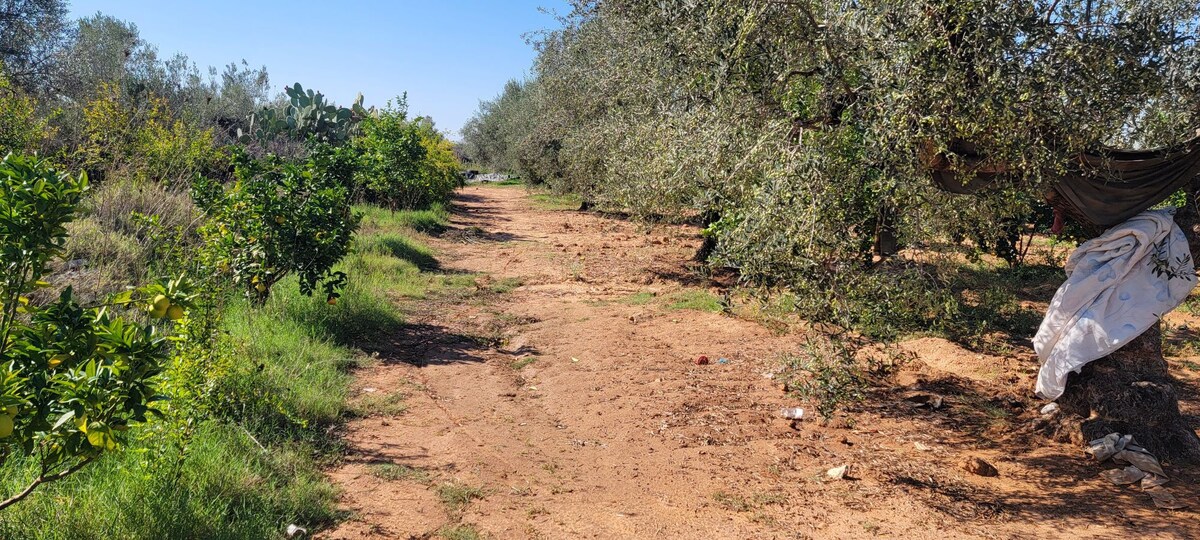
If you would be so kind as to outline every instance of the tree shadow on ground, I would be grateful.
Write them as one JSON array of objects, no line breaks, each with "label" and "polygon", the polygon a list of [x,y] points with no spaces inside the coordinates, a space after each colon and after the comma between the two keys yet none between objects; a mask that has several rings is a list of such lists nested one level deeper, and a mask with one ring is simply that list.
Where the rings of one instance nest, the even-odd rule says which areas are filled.
[{"label": "tree shadow on ground", "polygon": [[417,323],[419,324],[405,324],[387,335],[387,339],[376,343],[367,352],[377,353],[385,363],[404,363],[420,367],[471,362],[483,362],[487,359],[482,355],[491,349],[477,338],[454,332],[448,328],[440,325]]},{"label": "tree shadow on ground", "polygon": [[710,268],[702,263],[680,261],[676,264],[664,265],[657,265],[645,270],[657,280],[671,282],[684,286],[703,287],[716,287],[724,289],[731,288],[737,284],[738,274],[735,269],[725,268]]},{"label": "tree shadow on ground", "polygon": [[454,241],[461,243],[501,243],[522,240],[526,237],[506,232],[490,232],[476,225],[471,225],[464,227],[450,227],[438,237],[445,240]]},{"label": "tree shadow on ground", "polygon": [[1008,348],[1027,348],[1031,337],[1035,334],[1045,314],[1036,304],[1048,304],[1064,278],[1061,268],[1048,265],[1027,265],[1016,267],[1005,266],[985,268],[963,265],[948,273],[948,286],[958,300],[958,314],[951,320],[943,322],[946,338],[973,352],[994,352]]},{"label": "tree shadow on ground", "polygon": [[[976,388],[971,382],[954,376],[947,376],[923,382],[916,387],[901,388],[885,385],[873,388],[869,394],[869,401],[873,404],[874,412],[884,418],[908,420],[944,429],[959,435],[969,435],[976,448],[995,449],[1010,445],[1025,437],[1014,429],[1006,429],[1015,425],[1020,415],[1034,407],[1034,403],[1014,396],[996,396]],[[926,403],[926,399],[915,396],[939,396],[943,404],[935,408]],[[1002,437],[996,437],[995,433],[1004,433]]]},{"label": "tree shadow on ground", "polygon": [[440,270],[440,264],[438,260],[428,253],[418,248],[411,243],[402,238],[392,237],[379,238],[379,243],[394,257],[410,262],[415,265],[422,271]]},{"label": "tree shadow on ground", "polygon": [[[918,389],[876,388],[869,395],[875,414],[888,418],[907,419],[925,427],[921,433],[942,434],[937,444],[957,449],[965,454],[982,449],[1005,454],[997,460],[1003,478],[1012,469],[1004,463],[1015,463],[1024,468],[1042,472],[1038,477],[1016,477],[1034,486],[1014,489],[1010,482],[1003,489],[986,482],[963,480],[970,477],[957,461],[932,459],[913,460],[904,453],[880,456],[871,466],[891,485],[922,500],[929,507],[955,519],[1037,524],[1056,523],[1067,529],[1101,524],[1142,536],[1187,537],[1187,531],[1169,519],[1159,519],[1150,497],[1136,489],[1119,487],[1097,477],[1101,471],[1116,467],[1113,463],[1097,463],[1079,453],[1036,452],[1049,441],[1030,426],[1035,402],[1007,395],[996,396],[966,380],[951,376],[922,383]],[[1174,480],[1167,485],[1181,501],[1196,497],[1197,470],[1167,466]],[[944,406],[934,409],[904,399],[913,392],[936,393],[944,398]],[[1129,514],[1145,513],[1135,522]]]}]

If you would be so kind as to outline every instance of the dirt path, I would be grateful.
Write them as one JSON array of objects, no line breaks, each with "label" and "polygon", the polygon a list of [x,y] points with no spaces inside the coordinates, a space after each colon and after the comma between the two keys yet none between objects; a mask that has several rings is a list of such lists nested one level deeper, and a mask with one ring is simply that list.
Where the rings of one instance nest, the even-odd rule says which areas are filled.
[{"label": "dirt path", "polygon": [[[777,335],[758,323],[721,314],[671,306],[708,292],[682,265],[698,245],[696,230],[684,227],[645,228],[619,219],[539,208],[522,188],[475,186],[459,193],[452,230],[433,240],[443,272],[479,273],[478,287],[509,292],[444,298],[419,304],[404,331],[394,337],[395,355],[358,373],[357,389],[364,398],[393,394],[404,398],[405,413],[352,420],[347,430],[348,458],[330,475],[343,491],[342,504],[352,517],[324,538],[427,538],[475,530],[488,538],[1118,538],[1130,535],[1179,539],[1198,532],[1192,512],[1157,513],[1143,494],[1106,485],[1075,447],[1033,442],[1013,430],[1036,404],[1023,399],[1037,362],[1026,352],[1000,358],[974,354],[943,340],[928,338],[904,344],[919,357],[896,375],[898,391],[880,391],[837,427],[806,420],[793,426],[777,414],[781,407],[798,405],[768,378],[782,354],[798,350],[803,336]],[[902,398],[905,391],[933,389],[946,396],[947,407],[920,410]],[[983,456],[1000,470],[999,478],[976,477],[958,466],[965,456]],[[1194,501],[1191,476],[1176,482],[1176,496]],[[825,470],[850,464],[848,479],[828,479]],[[691,361],[702,353],[714,361],[702,367]]]}]

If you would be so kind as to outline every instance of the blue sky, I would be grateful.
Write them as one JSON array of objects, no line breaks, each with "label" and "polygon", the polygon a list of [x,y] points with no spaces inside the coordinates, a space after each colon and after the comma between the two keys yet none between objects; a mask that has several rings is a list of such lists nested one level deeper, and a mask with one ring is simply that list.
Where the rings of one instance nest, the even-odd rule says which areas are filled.
[{"label": "blue sky", "polygon": [[362,91],[368,105],[382,105],[389,99],[407,90],[411,114],[432,115],[439,128],[457,140],[459,129],[475,110],[480,99],[494,98],[508,79],[526,76],[535,55],[522,34],[556,27],[555,17],[538,12],[540,7],[563,13],[569,10],[565,0],[378,0],[348,0],[340,2],[253,0],[164,1],[160,0],[69,0],[73,17],[82,17],[101,12],[136,24],[142,38],[157,46],[163,58],[182,51],[203,69],[245,60],[254,67],[265,65],[277,92],[294,81],[317,90],[341,104],[348,104]]}]

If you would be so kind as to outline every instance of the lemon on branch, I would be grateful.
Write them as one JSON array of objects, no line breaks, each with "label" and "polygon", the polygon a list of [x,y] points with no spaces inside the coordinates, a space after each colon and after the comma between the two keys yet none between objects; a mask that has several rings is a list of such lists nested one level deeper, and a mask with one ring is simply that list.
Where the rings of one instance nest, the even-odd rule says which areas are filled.
[{"label": "lemon on branch", "polygon": [[180,319],[184,316],[185,312],[183,307],[179,305],[172,305],[166,310],[166,314],[169,319],[176,321]]}]

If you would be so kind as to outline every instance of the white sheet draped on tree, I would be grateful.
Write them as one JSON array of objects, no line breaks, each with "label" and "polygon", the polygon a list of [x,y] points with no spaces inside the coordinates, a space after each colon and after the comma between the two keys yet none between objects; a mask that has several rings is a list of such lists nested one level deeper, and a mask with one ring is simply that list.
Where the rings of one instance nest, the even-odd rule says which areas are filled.
[{"label": "white sheet draped on tree", "polygon": [[1184,233],[1173,221],[1174,209],[1146,210],[1099,236],[1082,244],[1069,257],[1065,267],[1068,278],[1055,294],[1033,343],[1042,364],[1036,385],[1036,393],[1044,399],[1057,399],[1064,391],[1068,374],[1118,349],[1144,332],[1165,314],[1179,305],[1196,285],[1194,265]]}]

